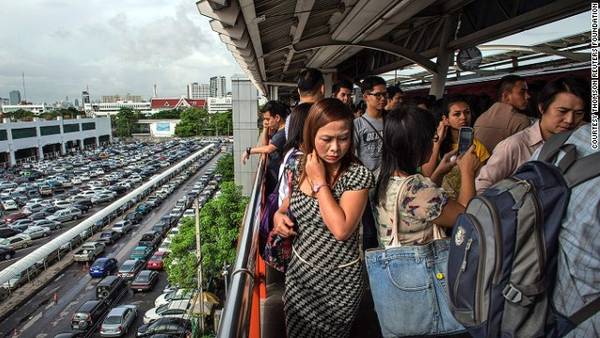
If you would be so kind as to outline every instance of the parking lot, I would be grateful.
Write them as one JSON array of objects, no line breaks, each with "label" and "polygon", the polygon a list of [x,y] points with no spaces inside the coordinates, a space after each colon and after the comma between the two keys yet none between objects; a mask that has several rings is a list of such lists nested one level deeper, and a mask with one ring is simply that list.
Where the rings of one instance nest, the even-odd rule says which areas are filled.
[{"label": "parking lot", "polygon": [[[206,167],[196,173],[192,167],[173,178],[145,199],[128,210],[123,216],[104,225],[103,232],[90,239],[98,240],[108,232],[114,232],[113,225],[127,219],[135,220],[134,230],[112,241],[105,241],[105,250],[101,255],[113,257],[120,263],[125,261],[138,244],[147,231],[164,230],[150,252],[158,251],[168,251],[168,232],[181,216],[194,214],[190,208],[192,199],[199,195],[203,196],[202,200],[205,201],[215,192],[217,184],[215,179],[205,175]],[[94,287],[100,279],[92,279],[87,272],[88,264],[73,264],[59,275],[56,279],[1,323],[0,335],[15,334],[19,336],[52,336],[59,332],[69,331],[72,313],[84,302],[95,297]],[[149,293],[139,294],[127,293],[118,303],[130,303],[139,307],[134,329],[140,325],[144,311],[153,306],[153,300],[160,292],[166,281],[165,273],[161,271],[157,283]],[[76,223],[67,221],[62,229],[52,231],[51,236],[55,236]],[[17,257],[3,263],[8,264],[26,254],[27,249],[17,249]],[[40,245],[47,241],[49,237],[32,241],[32,245]],[[96,204],[90,210],[88,215],[103,207]],[[43,330],[37,325],[40,320],[47,320]],[[169,154],[175,153],[170,146]],[[188,144],[190,151],[195,149]],[[69,200],[63,196],[60,200]],[[149,256],[140,258],[147,260]]]}]

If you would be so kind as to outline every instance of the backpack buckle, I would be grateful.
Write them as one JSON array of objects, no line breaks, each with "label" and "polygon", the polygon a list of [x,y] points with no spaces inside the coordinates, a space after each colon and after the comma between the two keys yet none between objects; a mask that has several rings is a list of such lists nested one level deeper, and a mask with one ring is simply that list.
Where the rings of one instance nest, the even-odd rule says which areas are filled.
[{"label": "backpack buckle", "polygon": [[521,302],[522,298],[522,293],[519,289],[515,288],[512,284],[508,283],[505,287],[502,292],[504,298],[513,303],[517,303]]}]

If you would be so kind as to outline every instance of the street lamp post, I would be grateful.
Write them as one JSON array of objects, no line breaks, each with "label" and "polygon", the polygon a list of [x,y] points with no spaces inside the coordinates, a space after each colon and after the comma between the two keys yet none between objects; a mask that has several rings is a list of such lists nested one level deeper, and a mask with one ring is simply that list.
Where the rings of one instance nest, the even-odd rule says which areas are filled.
[{"label": "street lamp post", "polygon": [[196,241],[196,245],[197,267],[197,277],[198,281],[197,283],[197,287],[199,291],[200,301],[201,314],[200,319],[200,329],[203,334],[204,332],[204,310],[205,312],[204,304],[203,289],[202,266],[202,259],[200,237],[200,228],[199,207],[199,203],[198,199],[195,199],[195,227]]}]

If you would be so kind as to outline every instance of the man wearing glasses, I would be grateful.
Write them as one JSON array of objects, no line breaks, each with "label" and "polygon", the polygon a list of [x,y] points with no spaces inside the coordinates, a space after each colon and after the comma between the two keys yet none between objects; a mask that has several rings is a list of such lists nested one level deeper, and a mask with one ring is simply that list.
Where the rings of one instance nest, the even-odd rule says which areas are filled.
[{"label": "man wearing glasses", "polygon": [[[376,171],[379,167],[381,161],[383,142],[383,115],[384,109],[387,103],[387,93],[385,80],[377,76],[369,76],[362,81],[361,86],[364,102],[366,102],[366,111],[362,116],[354,119],[354,143],[356,155],[369,170]],[[369,203],[362,217],[364,249],[366,249],[378,246],[377,234],[374,219]]]}]

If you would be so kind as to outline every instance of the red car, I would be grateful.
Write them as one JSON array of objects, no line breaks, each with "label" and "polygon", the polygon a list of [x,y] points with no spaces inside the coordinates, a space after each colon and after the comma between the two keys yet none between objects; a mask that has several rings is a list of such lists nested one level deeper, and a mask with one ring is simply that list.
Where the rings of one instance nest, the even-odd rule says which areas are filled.
[{"label": "red car", "polygon": [[11,223],[15,221],[20,219],[27,218],[28,216],[27,214],[19,212],[15,212],[17,213],[14,213],[4,216],[4,218],[3,218],[6,223]]},{"label": "red car", "polygon": [[156,283],[158,282],[159,275],[158,272],[149,270],[142,270],[131,283],[130,287],[134,292],[139,291],[139,292],[146,291],[151,291]]},{"label": "red car", "polygon": [[156,251],[148,261],[146,267],[147,269],[154,270],[163,270],[164,268],[164,260],[167,256],[167,252],[164,252]]}]

